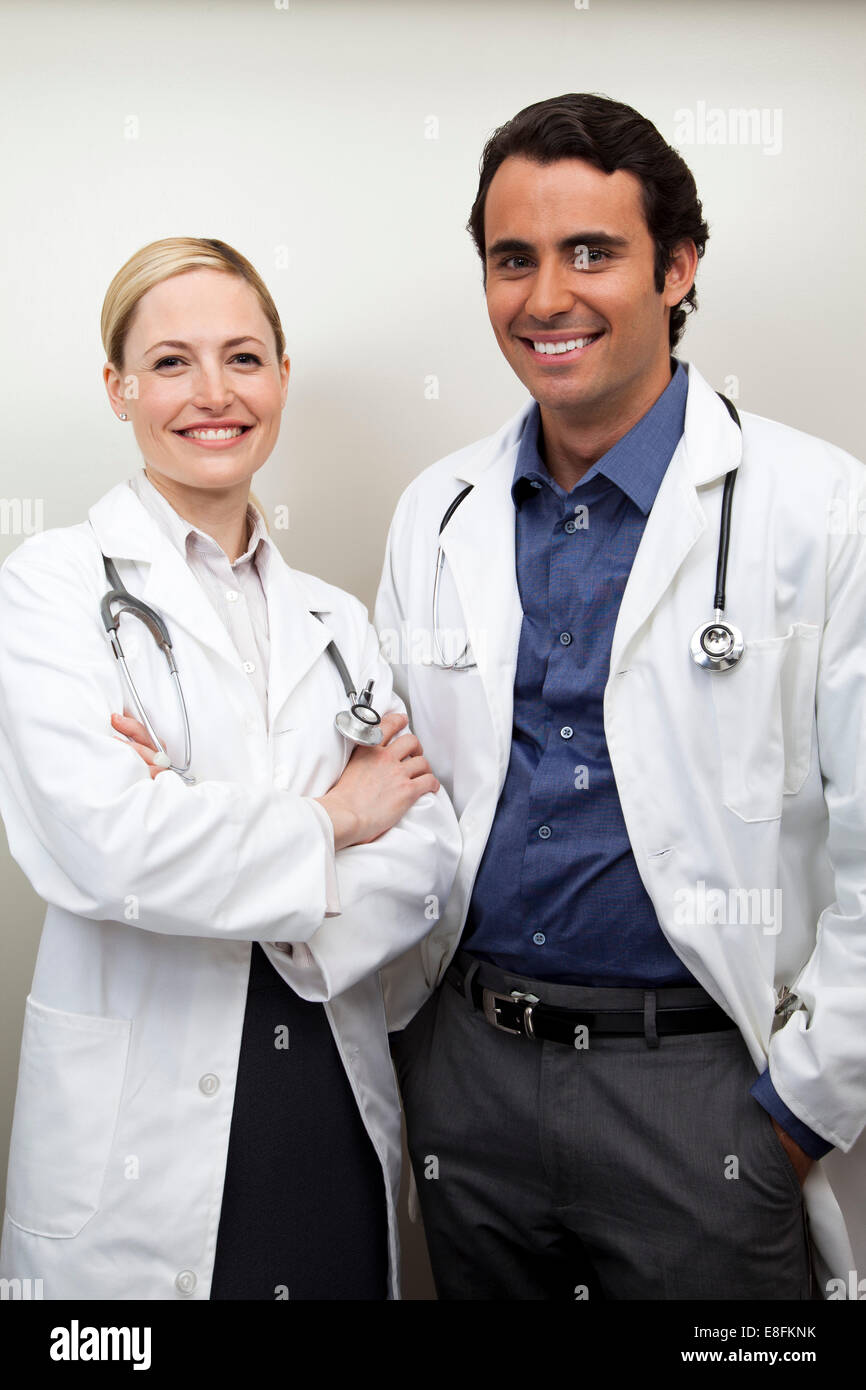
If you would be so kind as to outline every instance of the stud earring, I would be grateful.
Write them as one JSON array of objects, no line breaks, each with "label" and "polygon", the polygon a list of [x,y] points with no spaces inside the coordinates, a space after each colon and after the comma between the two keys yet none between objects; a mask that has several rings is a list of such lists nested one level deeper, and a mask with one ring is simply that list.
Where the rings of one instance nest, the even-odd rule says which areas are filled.
[{"label": "stud earring", "polygon": [[119,419],[125,422],[128,418],[127,414],[123,413],[119,414]]}]

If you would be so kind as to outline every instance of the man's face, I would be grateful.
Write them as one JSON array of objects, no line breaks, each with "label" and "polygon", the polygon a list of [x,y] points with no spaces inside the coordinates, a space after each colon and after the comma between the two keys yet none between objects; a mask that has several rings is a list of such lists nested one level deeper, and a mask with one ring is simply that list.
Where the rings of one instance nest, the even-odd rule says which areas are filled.
[{"label": "man's face", "polygon": [[499,345],[516,374],[543,408],[591,416],[640,392],[643,384],[665,370],[669,355],[668,308],[679,303],[694,278],[675,266],[661,295],[654,288],[654,246],[642,210],[640,181],[621,169],[610,175],[580,159],[564,159],[545,166],[523,157],[510,156],[500,165],[489,186],[485,207],[486,293],[489,316]]}]

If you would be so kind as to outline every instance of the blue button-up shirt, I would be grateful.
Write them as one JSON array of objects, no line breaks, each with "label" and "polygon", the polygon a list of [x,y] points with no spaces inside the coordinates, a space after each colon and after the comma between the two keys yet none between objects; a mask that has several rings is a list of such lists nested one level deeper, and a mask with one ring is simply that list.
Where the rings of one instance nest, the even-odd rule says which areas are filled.
[{"label": "blue button-up shirt", "polygon": [[534,979],[592,985],[655,985],[696,983],[662,932],[632,854],[606,743],[602,705],[613,635],[622,596],[648,516],[664,474],[683,431],[688,375],[678,363],[668,386],[648,412],[594,464],[568,494],[551,476],[539,452],[540,413],[537,404],[526,421],[511,486],[515,509],[516,572],[523,613],[515,680],[512,746],[508,771],[473,893],[464,946],[475,955]]},{"label": "blue button-up shirt", "polygon": [[[603,702],[613,636],[622,597],[650,509],[683,430],[687,390],[686,369],[677,362],[668,386],[651,408],[567,493],[550,475],[539,451],[540,413],[537,404],[526,420],[514,471],[516,570],[523,615],[515,679],[512,745],[508,771],[473,892],[462,944],[475,956],[532,979],[591,985],[647,986],[697,983],[665,938],[636,866],[625,826],[604,733]],[[833,1146],[801,1122],[780,1100],[766,1070],[753,1086],[753,1095],[810,1154],[819,1158]]]}]

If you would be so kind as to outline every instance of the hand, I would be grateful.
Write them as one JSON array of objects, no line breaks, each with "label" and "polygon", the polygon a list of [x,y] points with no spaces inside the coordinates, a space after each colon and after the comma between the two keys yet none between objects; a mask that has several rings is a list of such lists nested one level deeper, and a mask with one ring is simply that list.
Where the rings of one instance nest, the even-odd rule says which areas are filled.
[{"label": "hand", "polygon": [[317,799],[328,813],[334,825],[335,849],[371,842],[393,827],[422,795],[439,790],[440,784],[431,771],[419,741],[414,735],[396,736],[408,723],[407,715],[392,713],[382,718],[383,742],[377,747],[356,746],[339,780],[329,792]]},{"label": "hand", "polygon": [[128,737],[120,739],[118,734],[119,741],[127,742],[138,754],[148,766],[152,779],[169,768],[154,764],[154,758],[160,750],[155,747],[143,725],[131,716],[112,714],[111,719],[112,726]]},{"label": "hand", "polygon": [[775,1118],[771,1117],[773,1126],[779,1139],[786,1151],[799,1180],[802,1186],[814,1161],[801,1147],[781,1126]]}]

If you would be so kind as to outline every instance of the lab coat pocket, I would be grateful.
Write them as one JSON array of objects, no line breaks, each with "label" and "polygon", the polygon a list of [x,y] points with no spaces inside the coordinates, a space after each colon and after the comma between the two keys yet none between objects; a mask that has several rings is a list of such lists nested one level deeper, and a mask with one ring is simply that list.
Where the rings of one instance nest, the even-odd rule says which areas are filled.
[{"label": "lab coat pocket", "polygon": [[809,771],[814,720],[819,631],[815,624],[796,623],[781,637],[746,642],[744,658],[730,671],[710,675],[721,762],[722,795],[725,806],[746,822],[780,818],[784,796],[796,793],[802,786]]},{"label": "lab coat pocket", "polygon": [[11,1222],[31,1234],[59,1238],[75,1237],[98,1209],[110,1148],[117,1121],[127,1057],[131,1023],[127,1020],[68,1013],[44,1006],[29,996],[26,1003],[17,1094],[12,1132],[7,1193],[7,1213]]}]

